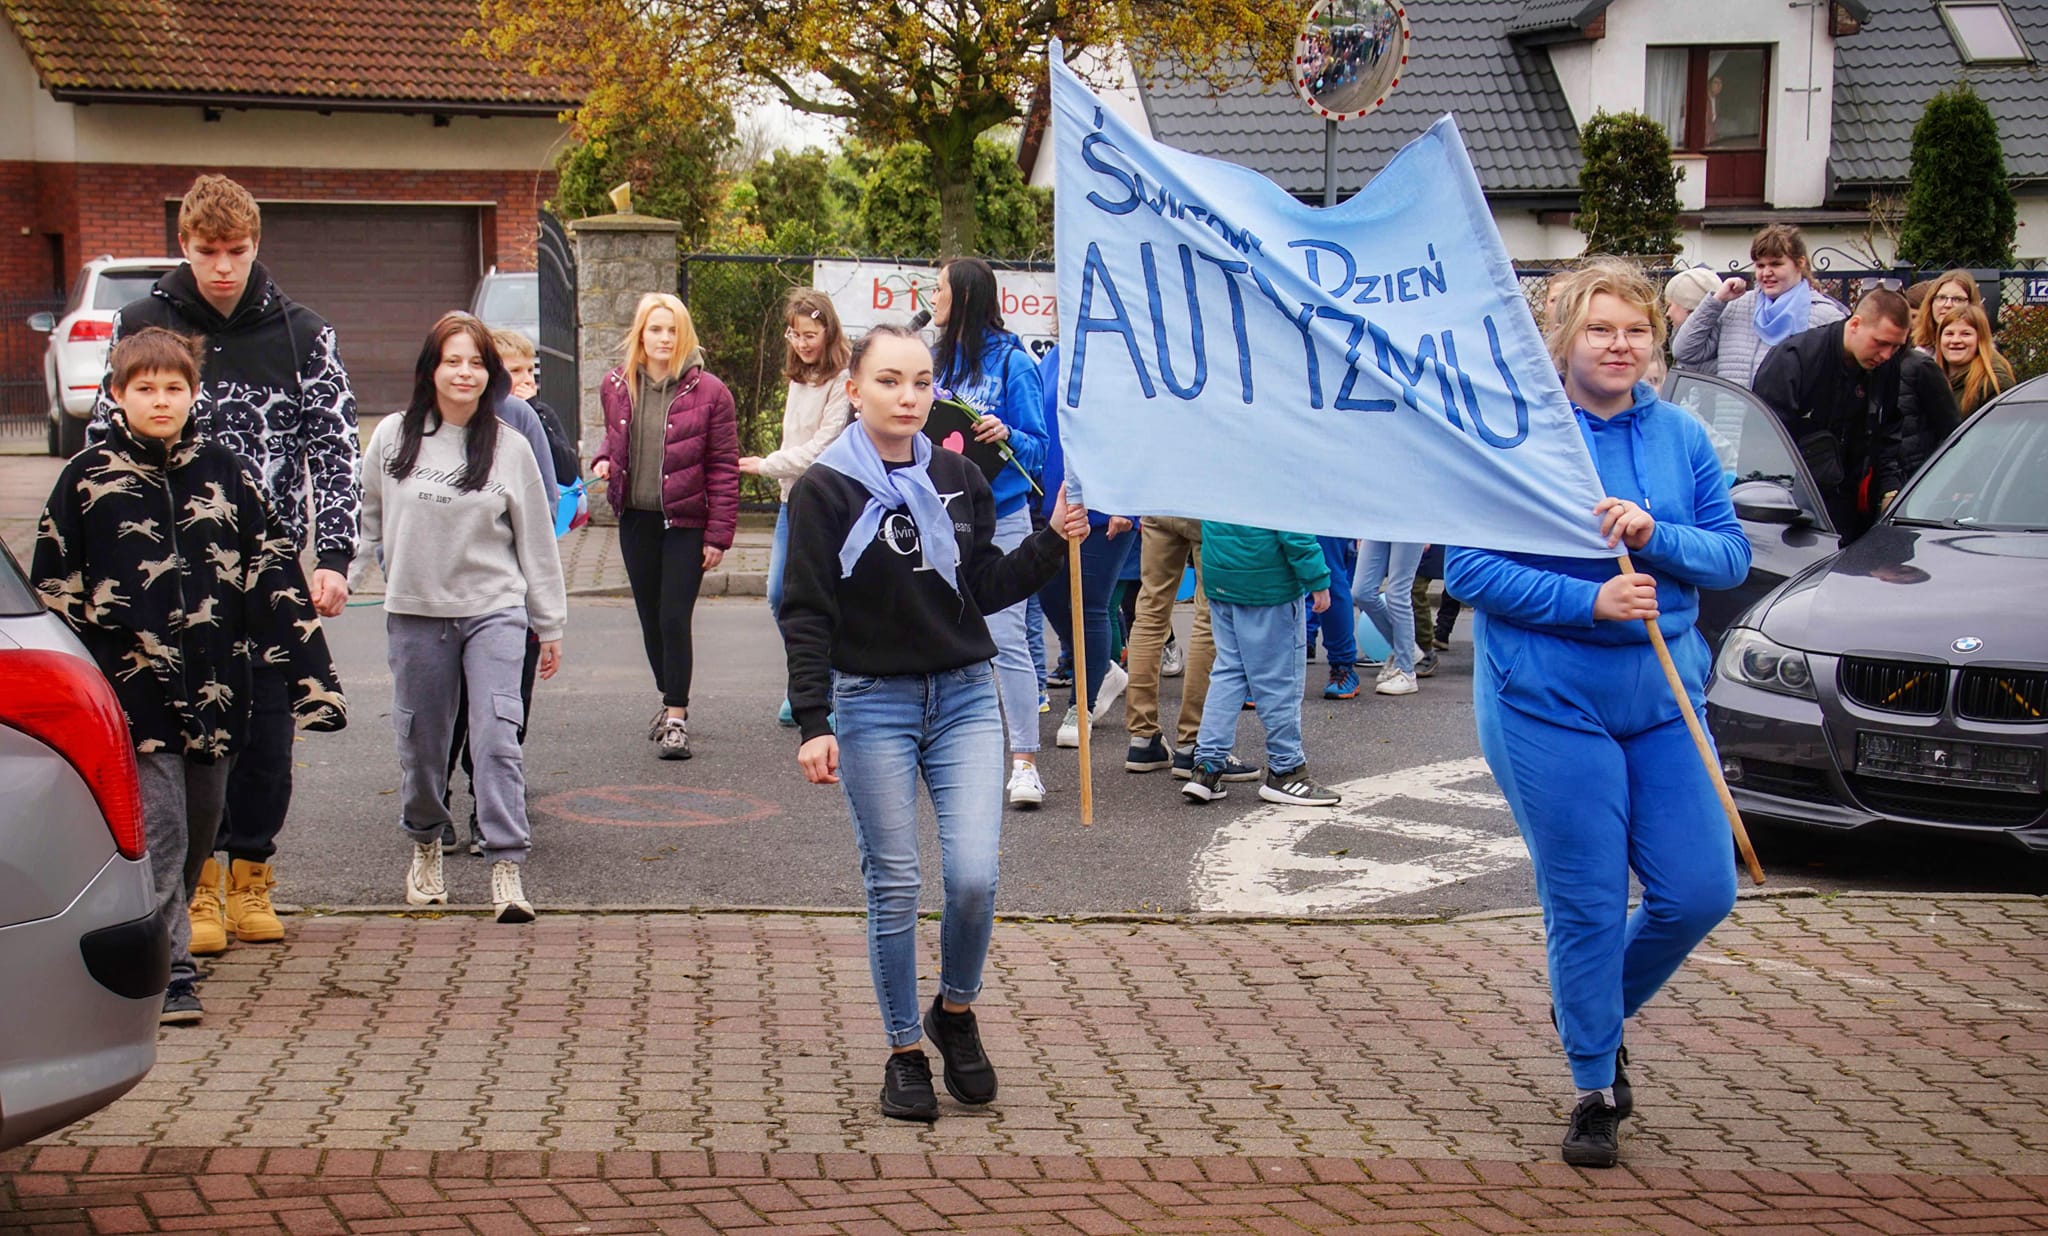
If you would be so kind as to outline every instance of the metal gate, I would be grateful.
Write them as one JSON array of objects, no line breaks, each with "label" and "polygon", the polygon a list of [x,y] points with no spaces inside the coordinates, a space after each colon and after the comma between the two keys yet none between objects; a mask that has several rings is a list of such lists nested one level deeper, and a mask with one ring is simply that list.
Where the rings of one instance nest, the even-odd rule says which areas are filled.
[{"label": "metal gate", "polygon": [[61,316],[65,303],[62,297],[46,298],[0,299],[0,435],[26,435],[47,433],[50,400],[44,377],[44,361],[49,335],[32,330],[26,322],[31,314],[46,311]]},{"label": "metal gate", "polygon": [[558,218],[545,211],[541,212],[537,252],[539,323],[539,385],[541,398],[557,411],[567,433],[580,444],[581,429],[577,303],[576,299],[576,261],[570,242]]}]

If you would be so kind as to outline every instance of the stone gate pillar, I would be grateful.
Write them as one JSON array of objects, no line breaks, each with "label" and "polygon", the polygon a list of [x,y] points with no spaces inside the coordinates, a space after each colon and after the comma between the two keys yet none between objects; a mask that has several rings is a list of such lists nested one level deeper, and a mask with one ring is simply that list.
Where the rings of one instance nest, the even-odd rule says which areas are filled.
[{"label": "stone gate pillar", "polygon": [[[565,226],[576,247],[579,378],[580,447],[586,469],[592,455],[601,447],[605,428],[598,394],[602,379],[618,362],[620,342],[629,328],[640,296],[651,291],[673,292],[676,286],[678,222],[636,214],[609,214],[572,221]],[[592,517],[612,522],[608,500],[593,500]]]}]

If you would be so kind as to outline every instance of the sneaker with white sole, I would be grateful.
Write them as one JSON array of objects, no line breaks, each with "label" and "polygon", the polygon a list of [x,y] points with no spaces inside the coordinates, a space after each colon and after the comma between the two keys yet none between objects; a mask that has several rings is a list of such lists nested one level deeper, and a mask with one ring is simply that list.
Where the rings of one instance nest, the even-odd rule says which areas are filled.
[{"label": "sneaker with white sole", "polygon": [[499,860],[492,865],[492,900],[494,904],[496,921],[503,923],[526,923],[535,920],[535,909],[524,893],[520,864],[509,860]]},{"label": "sneaker with white sole", "polygon": [[1379,682],[1375,688],[1376,694],[1393,696],[1410,695],[1417,693],[1419,689],[1416,676],[1412,673],[1396,669],[1394,673]]},{"label": "sneaker with white sole", "polygon": [[1056,746],[1062,748],[1078,748],[1080,741],[1078,705],[1070,705],[1059,726],[1056,735]]},{"label": "sneaker with white sole", "polygon": [[667,717],[662,723],[657,741],[659,758],[666,760],[687,760],[693,756],[688,744],[687,725],[685,718]]},{"label": "sneaker with white sole", "polygon": [[1194,765],[1190,778],[1181,787],[1182,796],[1191,802],[1204,803],[1219,800],[1228,796],[1228,788],[1222,784],[1223,765],[1205,761]]},{"label": "sneaker with white sole", "polygon": [[1156,734],[1146,738],[1132,737],[1127,751],[1125,766],[1127,772],[1144,773],[1172,768],[1174,764],[1173,754],[1166,744],[1162,736]]},{"label": "sneaker with white sole", "polygon": [[1307,806],[1335,806],[1340,800],[1340,795],[1316,782],[1308,776],[1305,765],[1285,772],[1268,771],[1258,790],[1259,797],[1264,801]]},{"label": "sneaker with white sole", "polygon": [[1091,712],[1091,722],[1099,725],[1128,685],[1129,677],[1127,670],[1121,665],[1113,661],[1108,666],[1097,692],[1094,706]]},{"label": "sneaker with white sole", "polygon": [[1011,774],[1007,786],[1008,802],[1012,807],[1035,808],[1042,804],[1045,794],[1044,785],[1033,762],[1013,758]]},{"label": "sneaker with white sole", "polygon": [[1400,672],[1397,666],[1390,660],[1379,667],[1375,680],[1376,685],[1387,681],[1396,674]]},{"label": "sneaker with white sole", "polygon": [[1161,657],[1160,674],[1162,678],[1180,677],[1185,671],[1185,653],[1177,641],[1170,641],[1165,646]]},{"label": "sneaker with white sole", "polygon": [[432,841],[415,843],[406,879],[405,897],[408,904],[419,906],[430,905],[446,905],[448,900],[443,871],[443,857],[438,838]]},{"label": "sneaker with white sole", "polygon": [[[1245,763],[1233,755],[1225,756],[1220,779],[1225,782],[1242,782],[1258,780],[1262,775],[1260,769]],[[1188,746],[1175,751],[1172,760],[1172,775],[1179,780],[1188,780],[1195,774],[1194,746]]]}]

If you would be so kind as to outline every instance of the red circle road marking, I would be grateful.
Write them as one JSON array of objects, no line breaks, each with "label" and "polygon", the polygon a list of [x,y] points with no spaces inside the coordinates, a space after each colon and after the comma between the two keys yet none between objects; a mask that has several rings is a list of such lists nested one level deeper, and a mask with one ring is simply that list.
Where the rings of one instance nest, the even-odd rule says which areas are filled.
[{"label": "red circle road marking", "polygon": [[[779,805],[730,791],[667,785],[642,785],[634,786],[603,786],[560,792],[534,803],[535,811],[580,823],[634,827],[684,827],[751,822],[783,813]],[[605,814],[603,804],[612,804],[619,810]]]}]

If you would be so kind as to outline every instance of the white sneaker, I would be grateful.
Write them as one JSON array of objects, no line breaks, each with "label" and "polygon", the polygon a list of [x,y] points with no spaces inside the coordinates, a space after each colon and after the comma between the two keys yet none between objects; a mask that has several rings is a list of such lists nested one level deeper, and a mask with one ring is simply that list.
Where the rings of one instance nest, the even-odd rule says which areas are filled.
[{"label": "white sneaker", "polygon": [[1080,744],[1080,735],[1077,705],[1070,705],[1059,726],[1056,735],[1056,746],[1062,748],[1077,748]]},{"label": "white sneaker", "polygon": [[1095,706],[1091,713],[1091,724],[1100,724],[1128,684],[1129,676],[1124,667],[1112,661],[1108,666],[1098,691]]},{"label": "white sneaker", "polygon": [[1391,675],[1381,680],[1375,688],[1377,694],[1394,696],[1416,694],[1419,689],[1415,675],[1396,669]]},{"label": "white sneaker", "polygon": [[1388,661],[1380,666],[1375,679],[1376,684],[1383,684],[1400,672],[1394,662]]},{"label": "white sneaker", "polygon": [[1008,783],[1008,801],[1011,806],[1036,808],[1044,801],[1045,789],[1034,763],[1013,758],[1012,770]]},{"label": "white sneaker", "polygon": [[534,907],[524,894],[520,864],[507,860],[494,862],[492,869],[492,899],[495,906],[496,920],[501,923],[524,923],[533,921],[535,917]]},{"label": "white sneaker", "polygon": [[1180,644],[1176,641],[1166,645],[1162,654],[1160,672],[1161,677],[1180,677],[1185,671],[1185,654]]},{"label": "white sneaker", "polygon": [[433,841],[416,843],[406,879],[406,902],[418,906],[446,904],[448,900],[443,873],[443,855],[437,838]]}]

